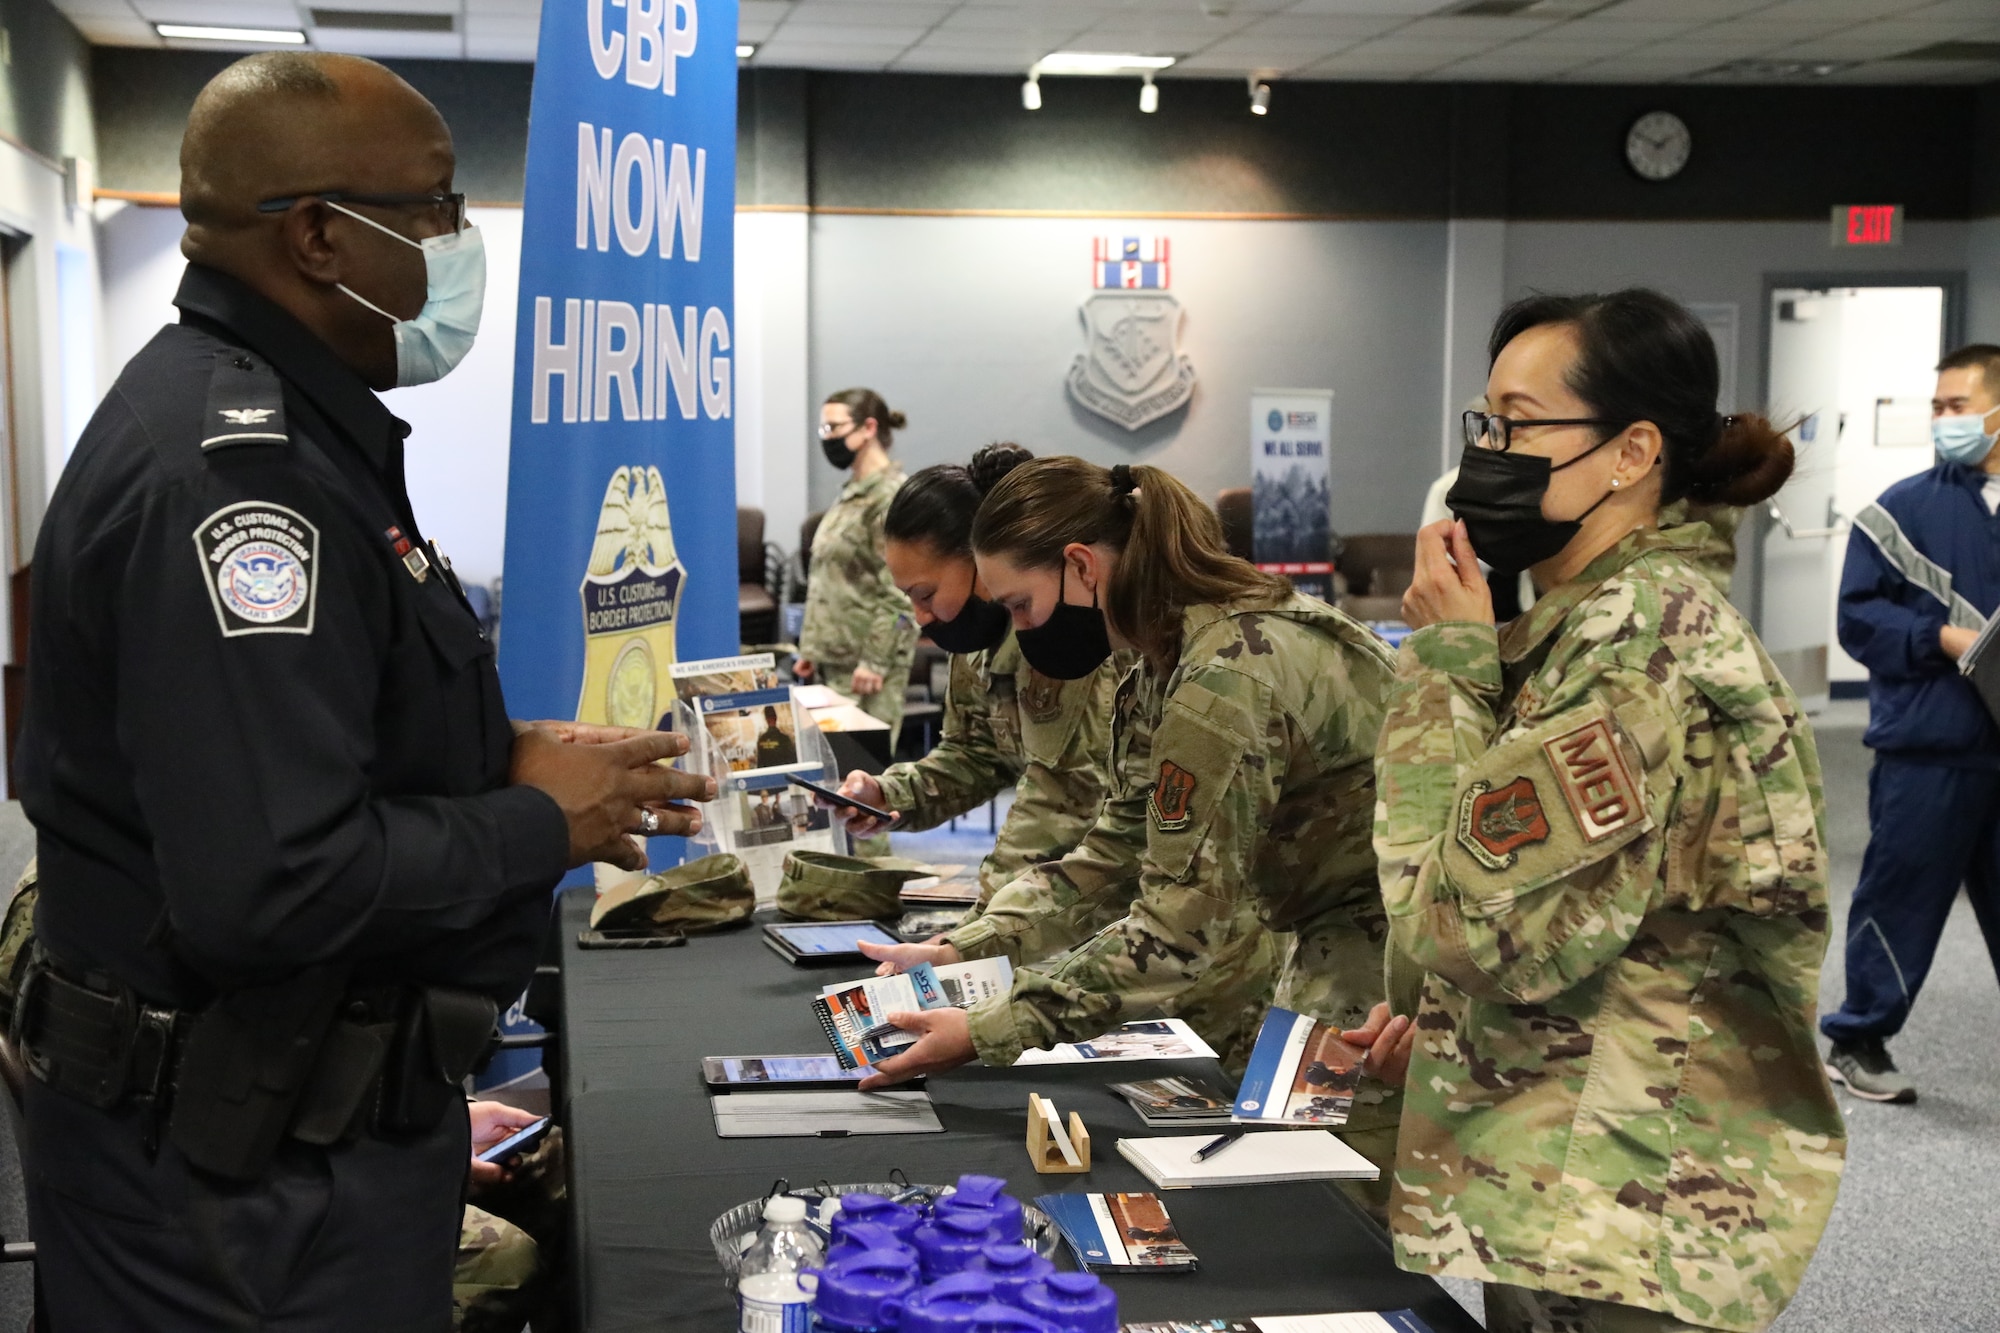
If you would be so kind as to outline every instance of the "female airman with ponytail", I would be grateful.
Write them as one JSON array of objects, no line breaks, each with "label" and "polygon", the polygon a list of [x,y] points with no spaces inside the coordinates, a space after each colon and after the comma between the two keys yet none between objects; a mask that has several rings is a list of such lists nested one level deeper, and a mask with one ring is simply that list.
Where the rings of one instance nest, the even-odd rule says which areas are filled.
[{"label": "female airman with ponytail", "polygon": [[[1115,788],[1083,842],[1059,862],[1034,869],[996,896],[981,919],[946,936],[947,944],[870,950],[897,963],[1001,954],[1051,912],[1110,897],[1130,903],[1118,919],[1072,950],[1042,962],[1018,957],[1013,990],[973,1007],[898,1018],[923,1037],[908,1053],[879,1065],[878,1084],[979,1059],[1005,1067],[1024,1050],[1096,1036],[1132,1019],[1176,1014],[1189,994],[1240,967],[1280,931],[1296,935],[1276,999],[1288,1007],[1353,1028],[1382,996],[1385,929],[1370,843],[1374,806],[1373,752],[1393,663],[1386,647],[1359,623],[1226,552],[1216,515],[1180,482],[1152,466],[1103,468],[1076,458],[1051,458],[1019,466],[983,502],[971,534],[978,572],[991,597],[1009,612],[1027,664],[1056,679],[1086,676],[1118,648],[1138,653],[1141,666],[1122,684],[1114,713]],[[1349,1121],[1351,1143],[1385,1162],[1392,1157],[1397,1104],[1366,1084]],[[1235,1032],[1202,1034],[1239,1066],[1262,1014],[1248,1005]]]}]

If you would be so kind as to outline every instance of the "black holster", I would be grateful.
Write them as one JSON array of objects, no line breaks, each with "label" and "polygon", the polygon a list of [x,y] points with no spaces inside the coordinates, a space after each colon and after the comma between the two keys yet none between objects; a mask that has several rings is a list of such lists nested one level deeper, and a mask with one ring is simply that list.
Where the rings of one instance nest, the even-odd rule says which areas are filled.
[{"label": "black holster", "polygon": [[427,1133],[438,1125],[447,1110],[464,1102],[463,1082],[488,1053],[494,1037],[497,1005],[485,994],[440,987],[411,990],[406,998],[382,1074],[373,1128],[385,1137]]},{"label": "black holster", "polygon": [[322,964],[306,969],[283,982],[225,992],[193,1019],[182,1050],[168,1132],[169,1139],[194,1166],[234,1182],[248,1183],[261,1179],[292,1122],[335,1017],[352,968],[346,964]]}]

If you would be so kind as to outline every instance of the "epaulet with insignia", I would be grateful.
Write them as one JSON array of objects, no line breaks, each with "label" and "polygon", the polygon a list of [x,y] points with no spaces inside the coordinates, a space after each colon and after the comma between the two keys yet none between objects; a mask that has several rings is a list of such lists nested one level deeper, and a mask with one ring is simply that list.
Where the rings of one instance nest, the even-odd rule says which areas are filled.
[{"label": "epaulet with insignia", "polygon": [[282,382],[271,365],[240,349],[228,349],[218,355],[208,389],[203,438],[199,444],[204,453],[241,444],[289,443],[284,412]]}]

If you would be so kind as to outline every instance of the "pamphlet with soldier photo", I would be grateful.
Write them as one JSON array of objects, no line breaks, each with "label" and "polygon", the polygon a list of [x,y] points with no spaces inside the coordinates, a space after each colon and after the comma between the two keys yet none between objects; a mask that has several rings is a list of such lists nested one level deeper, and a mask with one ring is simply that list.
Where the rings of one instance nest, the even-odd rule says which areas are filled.
[{"label": "pamphlet with soldier photo", "polygon": [[1346,1122],[1360,1077],[1360,1065],[1364,1052],[1341,1038],[1339,1028],[1275,1006],[1266,1014],[1235,1101],[1234,1118],[1237,1122],[1310,1124],[1328,1128]]},{"label": "pamphlet with soldier photo", "polygon": [[1194,1252],[1183,1242],[1157,1193],[1089,1193],[1040,1196],[1034,1204],[1053,1219],[1081,1268],[1094,1273],[1196,1272],[1199,1262]]}]

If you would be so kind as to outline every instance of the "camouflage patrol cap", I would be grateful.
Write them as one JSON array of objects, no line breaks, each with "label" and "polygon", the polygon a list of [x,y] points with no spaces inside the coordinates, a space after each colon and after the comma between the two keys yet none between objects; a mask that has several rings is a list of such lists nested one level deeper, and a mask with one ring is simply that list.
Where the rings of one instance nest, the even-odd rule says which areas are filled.
[{"label": "camouflage patrol cap", "polygon": [[905,882],[932,874],[931,867],[899,858],[862,858],[802,850],[786,856],[776,902],[780,910],[790,916],[818,920],[883,919],[900,914],[899,890]]},{"label": "camouflage patrol cap", "polygon": [[671,930],[692,933],[719,928],[748,918],[755,907],[755,893],[746,865],[735,855],[721,854],[703,857],[664,872],[629,881],[603,894],[592,911],[591,927],[600,930]]}]

